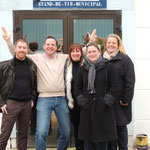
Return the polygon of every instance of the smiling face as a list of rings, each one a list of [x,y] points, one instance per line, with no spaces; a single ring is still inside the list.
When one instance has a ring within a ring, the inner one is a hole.
[[[43,46],[43,47],[45,51],[49,56],[53,56],[55,53],[57,49],[56,41],[54,39],[50,38],[46,39],[46,40]]]
[[[71,52],[71,56],[72,60],[76,62],[79,61],[80,61],[81,57],[82,54],[80,49],[76,48],[78,49],[73,49]]]
[[[81,44],[77,43],[74,43],[70,45],[69,50],[69,55],[70,63],[72,61],[76,62],[80,61],[81,63],[83,60],[83,55],[82,48]]]
[[[95,61],[99,58],[101,54],[100,50],[98,50],[95,46],[91,45],[93,46],[89,46],[87,50],[87,55],[89,59],[89,60],[94,61]]]
[[[114,37],[108,37],[107,41],[106,42],[106,49],[109,54],[114,53],[112,52],[118,51],[119,46],[118,45],[118,40]]]
[[[19,60],[24,60],[28,51],[28,47],[27,43],[23,41],[18,41],[20,42],[17,42],[15,46],[16,58],[21,59]]]

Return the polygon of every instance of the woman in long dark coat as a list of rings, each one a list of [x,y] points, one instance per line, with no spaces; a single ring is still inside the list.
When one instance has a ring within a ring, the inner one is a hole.
[[[135,78],[134,67],[133,63],[129,57],[126,53],[123,46],[122,42],[119,36],[115,34],[110,34],[106,39],[106,50],[103,55],[103,57],[107,59],[112,63],[116,70],[119,83],[119,87],[118,92],[117,99],[115,102],[116,118],[117,124],[117,128],[118,140],[110,142],[108,150],[117,150],[117,145],[119,146],[119,150],[128,150],[128,137],[127,124],[129,124],[131,122],[132,118],[132,102],[134,90]]]
[[[85,150],[107,150],[107,145],[108,141],[113,140],[117,138],[115,115],[114,114],[114,106],[115,96],[118,89],[118,85],[117,83],[115,71],[112,65],[105,59],[101,57],[101,52],[99,48],[96,44],[92,43],[90,43],[87,48],[87,56],[83,64],[79,70],[75,85],[75,96],[78,103],[81,107],[81,112],[79,130],[79,138],[83,140],[84,140]]]
[[[83,56],[82,47],[81,45],[77,43],[74,43],[70,46],[69,51],[69,57],[66,61],[65,68],[65,87],[66,95],[68,102],[69,109],[70,111],[70,115],[71,123],[73,124],[74,130],[74,134],[75,144],[76,150],[84,150],[84,146],[83,141],[78,138],[78,133],[80,118],[80,106],[78,105],[74,96],[74,86],[76,79],[79,68],[83,60]]]

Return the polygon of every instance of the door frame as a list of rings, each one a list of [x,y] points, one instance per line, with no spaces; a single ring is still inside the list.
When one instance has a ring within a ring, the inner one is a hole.
[[[63,32],[64,46],[63,44],[64,49],[64,53],[68,53],[69,46],[73,43],[73,35],[74,37],[73,30],[73,25],[74,19],[113,19],[114,23],[114,30],[113,28],[114,33],[120,35],[118,36],[122,37],[121,25],[121,21],[122,11],[120,10],[66,10],[68,11],[60,10],[19,10],[15,11],[13,11],[13,26],[15,27],[19,27],[20,30],[18,32],[14,33],[14,35],[13,37],[15,42],[18,39],[23,37],[22,33],[23,25],[23,20],[26,19],[62,19],[63,21]],[[44,43],[44,38],[43,41]]]

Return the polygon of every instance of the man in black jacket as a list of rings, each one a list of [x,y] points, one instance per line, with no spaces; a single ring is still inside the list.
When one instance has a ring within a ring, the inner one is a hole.
[[[13,127],[15,122],[16,122],[17,128],[17,145],[19,150],[26,150],[27,148],[27,132],[31,115],[31,110],[33,106],[36,95],[36,77],[37,75],[36,66],[31,60],[26,57],[26,55],[28,51],[28,44],[25,40],[19,39],[15,44],[15,50],[16,54],[14,58],[10,60],[6,61],[0,63],[0,107],[3,113],[1,130],[0,139],[0,150],[5,150],[5,149]]]

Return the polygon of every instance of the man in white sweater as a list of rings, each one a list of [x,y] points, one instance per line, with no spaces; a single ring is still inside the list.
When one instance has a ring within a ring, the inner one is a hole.
[[[70,123],[69,112],[65,96],[64,87],[64,67],[67,56],[68,55],[62,54],[58,54],[56,53],[57,47],[57,41],[54,37],[50,36],[48,36],[45,41],[43,47],[45,51],[45,53],[41,53],[32,55],[27,55],[27,57],[31,58],[37,66],[37,84],[39,95],[37,103],[37,116],[36,137],[36,150],[46,150],[46,137],[47,137],[50,125],[51,114],[54,109],[58,122],[59,126],[59,137],[58,146],[57,150],[67,150],[68,142],[69,144],[70,134]],[[8,33],[5,29],[6,28],[2,28],[3,32],[4,32],[3,37],[6,41],[8,45],[10,51],[13,55],[12,47],[13,47],[10,39],[10,35]]]

